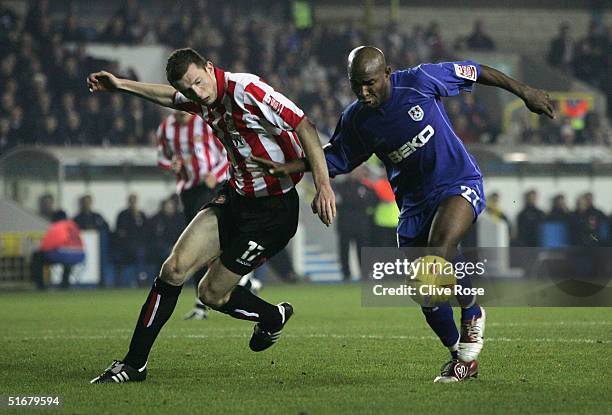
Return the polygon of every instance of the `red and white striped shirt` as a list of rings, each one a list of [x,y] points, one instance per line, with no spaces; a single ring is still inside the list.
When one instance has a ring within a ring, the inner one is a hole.
[[[174,106],[178,109],[200,115],[211,126],[226,149],[231,163],[230,174],[230,184],[239,194],[250,197],[258,197],[283,194],[291,190],[302,179],[303,173],[294,174],[290,177],[279,178],[268,175],[257,175],[248,171],[246,159],[252,155],[277,162],[284,163],[304,157],[304,152],[295,130],[304,117],[304,112],[290,100],[255,75],[243,73],[232,73],[214,68],[217,84],[217,100],[211,106],[203,106],[193,102],[177,91],[174,97]]]
[[[175,156],[182,160],[183,167],[176,175],[178,193],[196,186],[204,182],[205,175],[214,174],[219,182],[227,180],[228,176],[229,165],[225,149],[208,124],[196,115],[190,115],[188,123],[180,124],[173,113],[165,119],[157,129],[157,154],[158,164],[162,169],[170,170],[173,156]]]

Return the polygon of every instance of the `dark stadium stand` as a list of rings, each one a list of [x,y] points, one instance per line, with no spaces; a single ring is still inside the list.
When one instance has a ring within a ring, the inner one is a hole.
[[[248,7],[243,15],[237,16],[233,2],[226,2],[215,19],[206,15],[208,1],[184,2],[180,14],[173,12],[162,15],[150,13],[136,0],[124,2],[113,1],[91,7],[77,2],[50,2],[43,0],[13,8],[3,7],[0,11],[2,30],[0,37],[0,85],[2,114],[0,118],[0,152],[19,144],[102,145],[149,145],[160,113],[157,108],[139,101],[106,96],[89,96],[82,80],[91,69],[102,68],[136,79],[135,73],[121,73],[115,63],[94,58],[85,54],[85,43],[98,42],[132,45],[162,44],[170,48],[189,46],[195,47],[220,66],[235,72],[246,71],[263,75],[267,81],[300,104],[327,137],[333,130],[340,110],[353,99],[345,79],[344,57],[354,45],[379,40],[391,65],[409,66],[422,62],[454,59],[464,47],[480,48],[490,29],[484,21],[483,33],[452,39],[445,38],[440,25],[433,21],[407,28],[394,23],[380,35],[370,36],[360,25],[324,23],[300,30],[286,18],[290,10],[271,1],[267,20],[242,18],[250,15]],[[566,69],[604,91],[610,84],[609,30],[594,20],[586,37],[570,41],[572,50],[559,57],[566,50],[551,45],[549,58],[553,64],[564,61]],[[519,141],[540,144],[609,144],[610,136],[598,114],[588,114],[585,128],[577,129],[560,118],[535,130],[526,126],[520,133]],[[493,142],[502,128],[476,94],[447,101],[448,113],[466,143]]]

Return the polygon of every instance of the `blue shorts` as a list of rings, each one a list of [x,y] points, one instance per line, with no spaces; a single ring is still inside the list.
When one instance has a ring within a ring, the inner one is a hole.
[[[440,204],[449,197],[458,195],[464,197],[472,206],[474,213],[474,222],[484,209],[486,204],[482,180],[468,180],[466,181],[460,181],[451,185],[445,190],[426,202],[426,207],[417,214],[403,217],[400,217],[397,230],[398,244],[399,247],[426,247],[431,226],[434,216]]]
[[[65,250],[60,248],[60,249],[53,250],[44,252],[44,258],[47,263],[57,263],[67,265],[75,265],[80,263],[85,260],[85,253],[82,251],[69,249]]]

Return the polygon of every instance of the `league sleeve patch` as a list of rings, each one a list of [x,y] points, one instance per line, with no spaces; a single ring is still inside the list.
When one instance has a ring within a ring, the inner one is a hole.
[[[455,73],[457,77],[470,80],[475,82],[477,79],[477,71],[475,66],[473,65],[468,65],[454,64]]]
[[[270,106],[272,110],[278,114],[281,114],[284,108],[284,105],[269,94],[267,94],[264,98],[264,103]]]

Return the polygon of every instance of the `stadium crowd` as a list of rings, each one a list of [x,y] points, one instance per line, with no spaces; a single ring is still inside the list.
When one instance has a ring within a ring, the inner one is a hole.
[[[612,79],[610,75],[612,68],[612,28],[604,26],[601,21],[594,19],[589,24],[588,32],[585,37],[577,39],[571,34],[571,25],[567,22],[560,23],[558,33],[550,42],[547,59],[549,63],[567,73],[571,74],[610,95],[612,91]]]
[[[74,3],[68,3],[61,19],[53,19],[48,0],[31,1],[25,16],[5,7],[0,7],[0,153],[18,144],[93,145],[146,145],[154,142],[154,131],[161,116],[157,108],[140,100],[115,94],[103,96],[89,94],[82,81],[91,70],[103,67],[122,76],[137,79],[136,73],[121,73],[116,62],[97,59],[86,53],[88,43],[97,42],[134,45],[163,44],[171,48],[190,46],[202,51],[215,63],[234,72],[249,72],[261,74],[272,85],[300,104],[324,136],[332,135],[340,110],[354,99],[346,80],[343,56],[354,46],[373,40],[385,49],[389,63],[408,67],[419,63],[453,59],[436,22],[416,26],[408,32],[393,24],[377,39],[370,39],[358,24],[333,25],[319,24],[302,30],[282,15],[291,13],[277,3],[270,1],[269,20],[243,18],[230,3],[220,6],[215,20],[206,14],[208,1],[203,0],[184,3],[180,13],[151,16],[138,0],[128,0],[115,12],[104,26],[86,25]],[[483,104],[470,94],[446,100],[447,110],[459,135],[466,143],[494,142],[500,130]],[[578,130],[562,117],[535,130],[525,126],[521,135],[522,142],[553,144],[609,143],[609,138],[603,122],[594,114],[590,114],[583,129]],[[578,77],[586,76],[602,89],[610,78],[604,69],[574,64],[583,61],[585,53],[602,53],[605,38],[595,24],[587,39],[579,42],[575,53],[566,51],[567,41],[555,39],[551,48],[551,63],[573,69]],[[453,49],[493,50],[496,46],[480,21],[476,21],[470,34],[456,40]],[[597,62],[602,56],[591,56],[586,62]]]
[[[612,246],[612,211],[609,216],[596,206],[592,192],[586,192],[578,196],[575,201],[575,209],[570,209],[566,194],[560,193],[552,197],[548,211],[543,210],[536,190],[532,189],[524,193],[523,207],[513,222],[503,211],[500,193],[492,192],[487,198],[487,213],[496,218],[506,223],[512,236],[511,242],[512,246],[527,247],[539,247],[579,246],[583,247]]]

